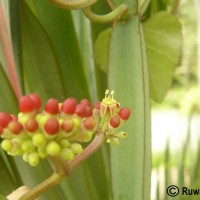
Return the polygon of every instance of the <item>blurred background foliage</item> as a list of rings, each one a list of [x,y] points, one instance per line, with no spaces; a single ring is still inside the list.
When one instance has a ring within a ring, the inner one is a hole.
[[[150,0],[130,1],[112,0],[117,6],[125,1],[129,5],[138,3],[139,15],[134,15],[126,29],[120,25],[113,29],[112,24],[97,24],[86,19],[80,10],[69,11],[58,8],[52,5],[46,0],[41,1],[33,0],[1,0],[2,6],[5,13],[13,48],[15,64],[20,87],[22,94],[33,92],[37,93],[42,97],[43,103],[51,96],[61,101],[70,95],[79,99],[88,98],[93,102],[98,99],[102,99],[106,88],[115,89],[121,103],[132,107],[135,122],[127,127],[127,131],[131,133],[127,142],[122,143],[122,150],[110,149],[106,144],[59,185],[40,198],[49,200],[62,199],[76,200],[80,199],[89,200],[128,199],[149,200],[150,178],[151,151],[151,143],[149,110],[149,87],[151,91],[152,141],[151,200],[163,200],[168,198],[165,192],[168,185],[174,184],[191,187],[200,187],[199,173],[200,158],[198,129],[199,119],[198,113],[200,108],[198,101],[200,77],[199,44],[196,38],[200,38],[199,21],[200,6],[197,0],[190,1],[184,0]],[[0,163],[0,181],[0,193],[6,195],[23,184],[33,187],[49,176],[51,172],[50,166],[44,161],[36,168],[30,167],[19,158],[12,158],[8,156],[1,150]],[[12,77],[6,62],[3,45],[1,40],[0,57],[0,110],[14,113],[18,112],[16,96],[12,88]],[[108,4],[103,1],[98,1],[93,7],[93,11],[103,14],[110,12]],[[148,76],[143,74],[148,63]],[[135,44],[130,48],[128,43]],[[142,92],[140,87],[146,87]],[[139,31],[144,30],[144,35]],[[144,127],[140,126],[144,121]],[[147,59],[145,58],[147,49]],[[144,112],[147,117],[143,116]]]

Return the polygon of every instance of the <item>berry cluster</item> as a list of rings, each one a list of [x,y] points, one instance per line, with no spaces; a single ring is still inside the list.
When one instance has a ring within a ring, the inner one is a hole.
[[[89,142],[94,134],[98,134],[100,132],[104,133],[107,142],[117,145],[119,142],[117,137],[125,138],[127,134],[123,132],[115,133],[115,130],[121,126],[130,117],[130,109],[125,107],[120,109],[119,105],[113,97],[113,90],[110,94],[106,89],[106,95],[102,102],[96,102],[93,107],[88,100],[84,99],[79,102],[73,98],[67,98],[63,103],[59,103],[57,99],[51,98],[49,99],[44,107],[44,110],[41,111],[41,98],[36,94],[32,94],[21,97],[19,104],[20,112],[17,116],[2,112],[0,114],[0,135],[2,139],[1,147],[10,155],[22,155],[24,160],[33,166],[37,165],[40,158],[45,158],[48,156],[59,156],[66,160],[72,160],[76,155],[81,153],[83,150],[81,143],[84,142]]]

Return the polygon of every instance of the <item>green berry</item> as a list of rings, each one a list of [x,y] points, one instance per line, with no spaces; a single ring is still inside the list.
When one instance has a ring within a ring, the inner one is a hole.
[[[77,143],[73,143],[71,146],[71,149],[74,154],[80,154],[83,150],[83,149],[81,145],[82,144]]]
[[[34,152],[32,154],[31,152],[28,156],[28,163],[32,166],[37,166],[39,162],[39,157],[38,153]]]
[[[61,149],[60,145],[56,142],[54,141],[52,141],[47,145],[46,150],[47,154],[51,155],[52,156],[58,155]]]
[[[22,150],[25,152],[30,152],[34,150],[34,147],[31,141],[29,140],[25,141],[24,141],[21,146]]]
[[[7,139],[4,139],[1,144],[1,147],[6,151],[10,151],[12,149],[13,145],[11,141]]]
[[[66,149],[62,149],[60,153],[61,157],[65,160],[72,160],[74,157],[75,156],[72,150],[68,148],[64,148]]]
[[[66,139],[62,139],[60,142],[61,147],[65,148],[70,146],[70,144],[68,140]]]
[[[37,118],[36,116],[36,120],[38,119],[39,121],[40,126],[42,126],[43,127],[46,124],[47,121],[51,117],[47,115],[44,115]],[[38,118],[39,118],[39,119]]]
[[[42,158],[46,158],[47,156],[47,154],[45,146],[37,149],[38,151],[39,156]]]
[[[37,134],[33,135],[32,139],[33,145],[37,147],[41,147],[45,145],[46,143],[46,138],[43,134],[39,133],[35,133]]]

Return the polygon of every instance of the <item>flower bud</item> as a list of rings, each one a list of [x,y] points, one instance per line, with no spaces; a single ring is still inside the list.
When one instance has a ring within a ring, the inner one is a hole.
[[[53,115],[58,113],[59,111],[59,105],[57,104],[59,104],[57,99],[51,98],[47,101],[47,102],[45,106],[45,111],[48,113]]]
[[[61,107],[61,109],[64,113],[72,115],[72,113],[73,115],[76,109],[77,101],[77,100],[73,98],[69,98],[67,99],[66,99],[63,103]]]
[[[41,105],[41,101],[40,97],[36,94],[32,93],[34,94],[30,94],[29,96],[30,98],[33,102],[36,109],[40,109]]]
[[[71,149],[74,154],[80,154],[83,150],[83,149],[81,145],[82,144],[77,143],[73,143],[71,146]]]
[[[86,129],[90,130],[94,129],[95,125],[96,127],[96,122],[94,118],[95,117],[89,117],[83,120],[83,124]]]
[[[117,116],[115,116],[111,118],[110,121],[110,125],[111,127],[116,128],[120,125],[120,118]]]
[[[116,138],[112,138],[110,142],[112,145],[117,146],[119,145],[119,140]]]
[[[5,112],[1,112],[0,115],[0,124],[1,128],[6,128],[11,120],[12,120],[12,118],[9,114]]]
[[[44,127],[45,130],[49,135],[53,135],[57,133],[59,129],[59,125],[58,120],[52,117],[48,119]]]
[[[34,103],[30,97],[26,95],[27,96],[22,96],[19,101],[20,112],[21,111],[23,113],[28,113],[32,112],[35,108],[35,104]]]
[[[25,127],[29,132],[35,132],[39,127],[38,123],[37,122],[34,118],[31,118],[26,122]]]
[[[63,130],[64,130],[68,133],[72,131],[74,127],[74,120],[72,118],[69,118],[65,119],[61,126]]]
[[[22,132],[23,127],[18,121],[14,120],[13,120],[9,123],[8,127],[11,132],[16,135],[20,134],[21,130]]]
[[[46,150],[47,154],[48,154],[52,156],[58,155],[58,153],[59,153],[61,149],[60,145],[56,142],[54,141],[52,141],[47,145]]]
[[[123,107],[125,108],[121,108],[118,114],[120,118],[124,120],[128,120],[130,116],[131,112],[131,110],[127,107]]]

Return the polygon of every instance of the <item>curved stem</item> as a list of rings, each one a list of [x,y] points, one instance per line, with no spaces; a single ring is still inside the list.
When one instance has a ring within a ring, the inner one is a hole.
[[[10,35],[9,36],[8,23],[7,25],[5,14],[3,9],[1,0],[0,1],[0,36],[0,40],[2,44],[3,50],[4,53],[7,66],[9,80],[17,98],[19,99],[21,95],[20,88],[17,76],[16,68],[14,58],[12,46]]]
[[[54,186],[61,182],[65,176],[65,175],[57,173],[58,172],[54,172],[49,178],[44,181],[28,192],[22,196],[19,200],[32,200],[36,198],[42,194],[43,193],[47,191]]]
[[[95,152],[97,151],[104,141],[105,139],[105,137],[103,133],[98,134],[100,135],[96,135],[96,136],[90,144],[84,149],[82,153],[78,155],[72,160],[68,162],[69,168],[70,168],[70,172],[78,165],[84,161]]]
[[[91,20],[95,22],[102,23],[107,23],[112,22],[118,18],[119,18],[128,10],[128,6],[125,4],[123,4],[119,6],[114,9],[114,10],[107,14],[103,15],[98,15],[92,12],[91,7],[86,7],[82,9],[85,15]]]

